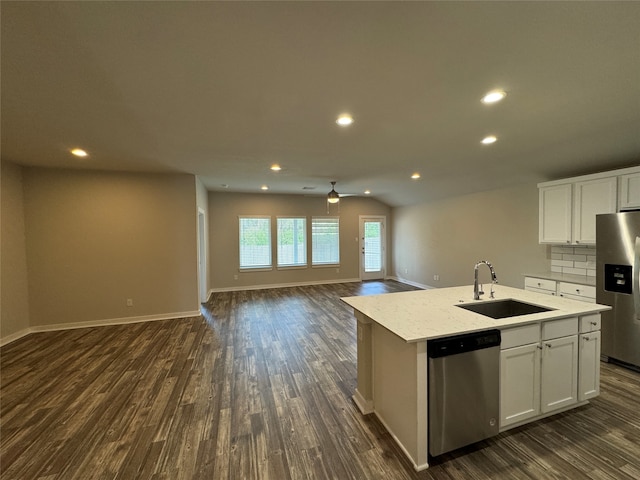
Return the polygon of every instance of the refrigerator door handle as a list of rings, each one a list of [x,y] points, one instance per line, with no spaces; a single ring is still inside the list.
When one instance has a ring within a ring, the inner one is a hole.
[[[632,277],[633,286],[632,284],[634,302],[635,312],[635,319],[640,321],[640,237],[635,237],[634,256],[634,260]]]

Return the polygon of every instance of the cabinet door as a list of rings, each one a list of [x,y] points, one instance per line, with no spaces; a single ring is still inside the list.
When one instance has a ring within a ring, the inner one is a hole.
[[[577,402],[578,356],[578,335],[571,336],[542,341],[542,356],[541,389],[542,413],[550,412],[570,405]]]
[[[635,209],[640,208],[640,173],[629,174],[620,176],[618,210],[630,209]]]
[[[507,349],[501,351],[500,368],[500,428],[540,415],[540,344],[536,343]]]
[[[600,373],[600,331],[595,331],[589,333],[581,334],[579,341],[579,371],[578,394],[578,400],[581,401],[589,399],[599,395]]]
[[[539,243],[547,243],[558,244],[571,242],[572,214],[572,184],[562,184],[546,187],[540,187],[539,192]]]
[[[557,287],[556,281],[552,280],[536,278],[532,277],[525,277],[525,290],[532,291],[537,293],[541,293],[549,295],[556,295]]]
[[[575,183],[574,188],[573,233],[573,243],[580,244],[595,244],[595,218],[597,214],[615,213],[616,209],[617,177],[610,177],[599,179]]]

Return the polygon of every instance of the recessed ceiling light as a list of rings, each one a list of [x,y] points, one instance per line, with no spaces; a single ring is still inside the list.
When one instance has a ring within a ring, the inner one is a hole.
[[[274,164],[269,168],[273,171],[279,171],[281,170],[281,166],[278,164]]]
[[[492,91],[487,93],[481,100],[483,103],[488,104],[495,103],[505,98],[506,94],[506,92],[502,90],[494,90]]]
[[[266,185],[262,185],[261,188],[261,190],[265,190],[263,191],[269,190],[269,187]]]
[[[483,139],[482,139],[481,143],[486,145],[495,143],[497,141],[497,137],[493,135],[489,135],[491,136],[488,136]]]
[[[71,150],[71,152],[72,154],[78,157],[87,157],[88,155],[88,153],[84,150],[79,148],[75,148]]]
[[[337,124],[341,126],[348,126],[352,124],[354,120],[353,121],[353,117],[349,114],[345,113],[340,115],[339,115],[336,121]]]
[[[419,179],[421,177],[420,173],[416,173],[418,172],[414,173],[411,176],[412,179]]]
[[[364,193],[366,195],[370,195],[371,193],[371,191],[369,190],[365,190]]]

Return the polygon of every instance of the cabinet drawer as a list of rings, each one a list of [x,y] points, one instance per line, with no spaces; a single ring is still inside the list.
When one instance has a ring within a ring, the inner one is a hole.
[[[557,320],[553,320],[542,323],[542,339],[546,340],[578,334],[578,317],[571,317]]]
[[[556,289],[556,283],[554,280],[550,280],[531,277],[525,277],[525,289],[531,288],[532,289],[547,290],[555,293]]]
[[[577,284],[564,282],[559,282],[559,292],[561,296],[566,296],[567,298],[578,299],[585,299],[585,301],[595,300],[596,296],[596,289],[594,286]],[[575,298],[580,297],[582,298]]]
[[[540,327],[539,323],[534,323],[501,330],[501,349],[505,349],[538,342],[540,341]]]
[[[590,332],[597,331],[601,329],[601,318],[600,314],[591,314],[593,315],[588,315],[580,317],[580,333]]]

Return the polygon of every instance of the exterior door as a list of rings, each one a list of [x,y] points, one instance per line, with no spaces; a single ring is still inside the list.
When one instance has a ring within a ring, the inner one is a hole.
[[[360,269],[361,271],[360,276],[362,280],[380,279],[384,279],[386,265],[385,258],[386,218],[383,216],[360,216],[360,246],[361,254]]]

